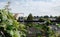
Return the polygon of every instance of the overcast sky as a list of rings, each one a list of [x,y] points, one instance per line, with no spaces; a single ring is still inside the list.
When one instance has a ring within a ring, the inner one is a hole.
[[[31,13],[35,16],[41,16],[46,15],[59,16],[60,14],[60,0],[10,0],[11,4],[10,5],[11,11],[14,13],[18,13],[16,12],[20,13],[24,13],[25,17],[26,16],[30,13]],[[8,0],[0,0],[0,8],[3,8],[7,1]]]

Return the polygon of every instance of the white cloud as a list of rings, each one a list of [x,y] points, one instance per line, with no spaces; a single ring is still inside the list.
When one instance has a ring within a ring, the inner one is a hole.
[[[3,8],[6,4],[6,2],[0,2],[0,8]]]
[[[25,1],[24,0],[20,0],[20,1],[15,0],[14,2],[12,2],[10,7],[12,9],[12,12],[18,12],[18,13],[21,13],[21,12],[25,14],[26,17],[29,13],[32,13],[33,15],[53,15],[54,16],[54,15],[60,15],[59,11],[60,12],[60,8],[59,8],[60,7],[60,0],[51,0],[50,2],[38,1],[37,2],[36,1],[32,1],[32,0],[25,0]],[[0,7],[2,7],[0,6]],[[21,1],[22,1],[22,2]]]
[[[21,4],[17,1],[15,1],[16,6],[17,5],[19,5]]]

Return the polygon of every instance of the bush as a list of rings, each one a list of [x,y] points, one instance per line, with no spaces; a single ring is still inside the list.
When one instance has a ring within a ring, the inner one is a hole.
[[[5,36],[5,37],[9,37],[10,36],[10,37],[21,37],[22,35],[25,36],[25,33],[24,33],[27,30],[25,29],[25,25],[21,25],[19,22],[17,22],[17,20],[14,19],[13,15],[9,12],[3,9],[2,10],[0,10],[0,13],[1,13],[0,18],[3,18],[1,19],[2,21],[0,22],[0,28],[1,30],[0,31],[2,31]],[[3,31],[2,31],[2,28],[3,28]],[[0,33],[1,33],[1,32]],[[6,33],[7,33],[7,34]],[[9,35],[8,35],[9,34]],[[0,35],[1,36],[1,35]],[[6,35],[7,35],[7,36]]]

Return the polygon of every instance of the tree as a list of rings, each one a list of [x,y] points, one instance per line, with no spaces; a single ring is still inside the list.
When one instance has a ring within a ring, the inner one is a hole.
[[[53,17],[56,18],[57,18],[57,16]]]
[[[28,17],[27,16],[27,21],[32,21],[33,19],[33,17],[31,13],[30,13]],[[32,26],[33,23],[31,22],[27,22],[28,27],[29,26]]]
[[[46,21],[42,18],[39,18],[39,21]]]
[[[44,18],[49,18],[49,16],[45,15]]]
[[[8,6],[6,9],[0,9],[0,19],[2,19],[2,21],[0,23],[0,37],[20,37],[24,36],[25,37],[25,33],[26,29],[25,30],[25,25],[21,24],[18,22],[16,22],[18,21],[14,19],[16,18],[14,18],[12,13],[10,13],[9,9],[8,11]]]
[[[58,21],[60,21],[60,16],[55,19]]]
[[[28,17],[27,16],[27,20],[33,20],[33,17],[31,13],[30,13]]]
[[[52,14],[50,17],[51,18],[53,18]]]

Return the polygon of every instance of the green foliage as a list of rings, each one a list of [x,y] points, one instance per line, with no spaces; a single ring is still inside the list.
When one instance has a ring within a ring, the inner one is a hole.
[[[32,21],[33,19],[33,18],[32,14],[29,14],[29,16],[27,18],[28,21]],[[33,22],[27,22],[26,26],[32,27],[33,26]]]
[[[58,21],[60,21],[60,16],[55,19]]]
[[[49,18],[49,16],[47,15],[45,15],[44,18]]]
[[[18,21],[14,19],[13,15],[9,12],[5,11],[7,10],[2,9],[1,11],[0,9],[0,14],[1,12],[0,18],[2,18],[2,22],[0,24],[0,28],[3,27],[6,32],[7,30],[7,34],[8,33],[13,37],[20,37],[23,36],[21,35],[26,36],[25,31],[26,31],[25,26],[26,25],[21,24],[18,22],[16,22]]]
[[[53,31],[48,27],[51,22],[49,21],[51,20],[46,20],[45,18],[46,23],[44,24],[34,24],[34,27],[38,29],[43,32],[41,35],[41,37],[43,37],[43,33],[46,37],[50,37],[55,36],[54,33],[55,35],[54,31]]]
[[[33,20],[33,18],[32,14],[29,14],[28,18],[26,19],[29,20]]]
[[[42,18],[39,18],[39,21],[46,21]]]

